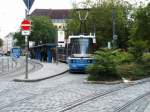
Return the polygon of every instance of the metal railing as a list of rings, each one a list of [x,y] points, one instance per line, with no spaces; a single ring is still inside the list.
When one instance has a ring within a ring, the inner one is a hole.
[[[16,62],[13,58],[9,57],[2,56],[1,58],[0,56],[0,73],[3,73],[8,72],[12,70],[16,67]]]

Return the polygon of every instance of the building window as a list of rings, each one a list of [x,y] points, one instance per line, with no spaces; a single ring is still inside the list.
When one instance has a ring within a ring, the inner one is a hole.
[[[57,25],[54,25],[55,28],[57,28]]]
[[[62,28],[61,25],[57,28],[61,29]]]

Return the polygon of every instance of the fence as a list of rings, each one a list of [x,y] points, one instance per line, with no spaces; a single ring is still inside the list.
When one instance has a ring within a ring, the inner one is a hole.
[[[12,70],[16,67],[16,63],[14,59],[10,57],[0,57],[0,73],[3,73],[8,72]]]

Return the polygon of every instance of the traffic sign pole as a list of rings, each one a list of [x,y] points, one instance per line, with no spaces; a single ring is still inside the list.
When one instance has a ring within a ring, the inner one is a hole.
[[[25,22],[24,20],[25,24],[22,23],[22,27],[21,25],[23,31],[22,32],[23,35],[25,35],[26,51],[26,70],[25,79],[28,79],[28,56],[29,52],[28,54],[29,50],[29,44],[28,35],[30,35],[30,29],[31,25],[30,20],[28,23],[28,21]],[[29,12],[35,0],[23,0],[27,8],[25,11],[25,17],[27,21],[29,19]]]
[[[28,41],[28,35],[31,34],[29,33],[28,34],[24,32],[30,32],[30,25],[26,25],[27,23],[30,23],[30,22],[26,21],[24,23],[22,22],[22,25],[24,25],[24,26],[22,26],[23,31],[22,31],[22,35],[24,35],[25,36],[25,44],[26,44],[26,59],[25,60],[26,60],[26,68],[25,69],[26,72],[25,72],[25,79],[28,79],[28,55],[29,53],[28,53],[29,52],[28,45],[30,44],[28,42],[30,42]],[[28,19],[29,10],[28,9],[25,11],[25,15],[26,15],[26,20]],[[26,24],[25,23],[26,23]],[[24,33],[24,34],[23,33]]]
[[[28,37],[29,36],[25,35],[25,39],[26,47],[26,70],[25,79],[28,79]],[[25,13],[26,13],[26,20],[28,17],[29,11],[27,9]]]
[[[30,10],[35,0],[23,0],[28,10]]]
[[[25,79],[28,79],[28,36],[26,34],[25,38],[26,48],[26,70]]]

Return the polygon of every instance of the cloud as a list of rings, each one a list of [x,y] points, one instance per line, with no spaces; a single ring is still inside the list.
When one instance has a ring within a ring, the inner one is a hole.
[[[8,34],[9,32],[13,32],[17,30],[20,26],[21,21],[22,21],[25,16],[25,8],[26,8],[24,3],[23,0],[0,0],[0,32],[2,36],[4,36]],[[31,12],[35,9],[39,8],[44,9],[49,9],[51,8],[56,9],[67,8],[71,8],[71,0],[35,0],[34,5],[33,3],[33,7],[32,7],[30,12]]]

